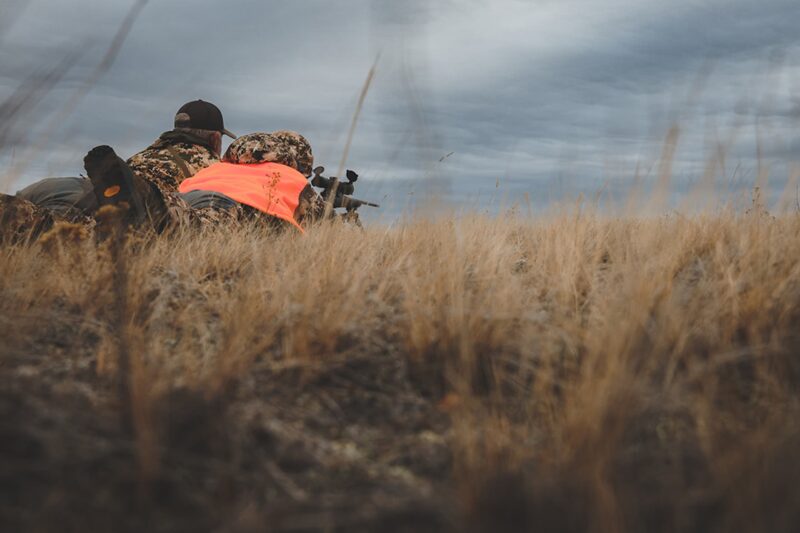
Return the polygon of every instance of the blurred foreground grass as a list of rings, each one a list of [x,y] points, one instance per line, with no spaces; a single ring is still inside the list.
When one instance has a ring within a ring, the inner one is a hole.
[[[419,219],[388,228],[317,227],[303,237],[258,235],[244,229],[132,239],[114,262],[105,247],[63,231],[31,245],[0,249],[0,458],[1,518],[15,530],[216,531],[469,531],[796,531],[800,526],[800,336],[800,216],[720,211],[708,215],[612,218],[580,211],[535,219],[514,216]],[[119,371],[120,345],[131,360]]]

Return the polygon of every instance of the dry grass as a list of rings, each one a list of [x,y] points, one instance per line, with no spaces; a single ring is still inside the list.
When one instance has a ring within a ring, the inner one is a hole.
[[[267,530],[686,531],[795,531],[800,525],[800,408],[798,397],[800,374],[800,217],[738,214],[724,210],[711,215],[609,219],[590,212],[531,219],[516,217],[418,220],[390,228],[318,227],[301,239],[292,235],[260,236],[241,230],[130,241],[115,261],[108,250],[67,231],[29,247],[5,247],[0,252],[0,406],[5,459],[0,482],[17,487],[2,513],[18,526],[54,529],[113,526],[118,530]],[[131,360],[120,373],[120,338]],[[130,428],[118,423],[128,409]]]

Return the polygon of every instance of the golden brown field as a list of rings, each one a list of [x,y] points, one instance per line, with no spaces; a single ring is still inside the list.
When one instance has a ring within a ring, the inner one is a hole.
[[[246,229],[132,239],[113,261],[108,247],[64,233],[45,237],[31,246],[4,246],[0,251],[0,516],[9,531],[634,531],[798,531],[800,519],[800,215],[739,214],[724,209],[708,215],[612,218],[588,211],[531,218],[518,216],[421,219],[362,231],[341,224],[314,228],[305,237],[260,235]]]

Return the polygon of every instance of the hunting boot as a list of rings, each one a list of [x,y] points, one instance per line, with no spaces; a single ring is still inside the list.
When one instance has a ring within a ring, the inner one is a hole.
[[[156,186],[145,180],[133,172],[123,159],[117,156],[112,147],[101,145],[90,150],[84,158],[84,166],[91,182],[99,207],[114,206],[124,211],[123,222],[129,225],[151,227],[160,232],[166,222],[168,212],[163,196]]]

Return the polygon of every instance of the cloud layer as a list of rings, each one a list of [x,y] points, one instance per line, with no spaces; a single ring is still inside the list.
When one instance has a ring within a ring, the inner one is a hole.
[[[98,143],[112,144],[125,156],[142,148],[170,126],[172,115],[183,102],[200,97],[219,104],[229,128],[238,133],[293,128],[310,138],[319,162],[336,169],[357,97],[370,65],[380,52],[378,73],[362,114],[348,163],[365,177],[362,192],[402,206],[436,190],[467,206],[485,197],[532,198],[536,207],[565,196],[604,190],[624,194],[637,169],[645,182],[650,181],[670,125],[679,125],[673,170],[678,190],[684,190],[707,173],[709,157],[724,150],[727,163],[714,170],[718,184],[744,186],[767,163],[773,190],[783,189],[800,155],[800,48],[797,36],[800,6],[796,1],[678,0],[669,3],[626,0],[496,1],[455,0],[394,2],[387,0],[300,1],[296,2],[167,0],[147,4],[114,65],[26,168],[20,184],[46,174],[78,174],[84,151]],[[33,74],[77,54],[77,60],[0,155],[3,163],[42,134],[36,127],[63,104],[97,64],[128,8],[122,2],[33,0],[0,0],[0,9],[17,14],[0,29],[0,102]]]

